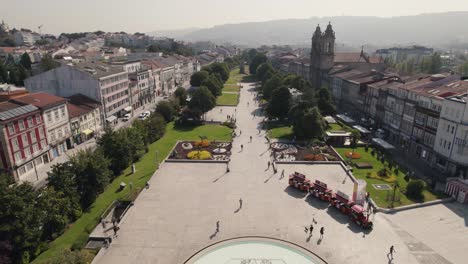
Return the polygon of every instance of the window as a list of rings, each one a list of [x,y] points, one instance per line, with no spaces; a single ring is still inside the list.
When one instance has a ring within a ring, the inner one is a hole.
[[[15,160],[15,161],[19,161],[22,160],[22,156],[20,151],[19,151],[14,154]]]
[[[40,128],[39,131],[40,139],[43,139],[44,137],[44,133],[43,128]]]
[[[57,108],[56,110],[55,108],[54,113],[55,120],[59,120],[59,112]]]
[[[16,152],[19,148],[19,145],[18,140],[19,139],[15,138],[11,140],[14,152],[15,150]]]
[[[62,118],[64,118],[66,114],[65,113],[65,107],[63,106],[59,109],[61,110],[61,114]]]
[[[28,117],[27,119],[28,125],[28,127],[32,127],[33,126],[33,122],[32,117]]]
[[[14,134],[15,132],[15,128],[13,123],[9,123],[11,124],[8,124],[8,129],[10,134]]]
[[[29,147],[24,150],[25,152],[25,157],[27,158],[31,156],[30,148]]]
[[[51,123],[52,121],[52,117],[51,112],[48,112],[47,115],[47,122]]]
[[[449,132],[450,126],[451,125],[447,125],[447,129],[446,132]]]
[[[35,119],[36,117],[36,123],[40,123],[41,121],[41,116],[40,115],[36,115]]]
[[[69,132],[68,126],[67,125],[64,129],[64,133],[66,136]]]
[[[39,148],[37,143],[35,144],[33,144],[33,152],[35,153],[39,151]]]
[[[25,129],[25,128],[23,120],[19,120],[18,122],[19,128],[20,131]]]
[[[59,139],[63,137],[63,133],[61,128],[56,129],[58,130],[58,137]]]
[[[454,128],[456,127],[452,126],[451,133],[452,134],[454,134]]]
[[[23,146],[25,146],[29,145],[27,134],[26,133],[21,136],[22,138],[22,142]]]
[[[47,140],[43,139],[40,141],[41,146],[41,150],[42,149],[46,147],[46,141]]]
[[[450,150],[451,146],[451,142],[449,142],[448,145],[448,150]]]
[[[34,131],[30,133],[31,141],[33,143],[35,143],[37,140],[35,131]]]
[[[50,133],[51,141],[55,141],[56,138],[55,131],[50,131]]]

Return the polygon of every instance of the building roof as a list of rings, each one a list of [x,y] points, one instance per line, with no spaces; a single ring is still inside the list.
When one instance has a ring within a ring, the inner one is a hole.
[[[38,110],[38,108],[32,105],[22,105],[11,102],[1,102],[0,105],[0,120],[3,121],[21,116]]]
[[[95,110],[95,109],[100,107],[101,105],[100,103],[84,95],[80,94],[76,94],[67,98],[69,100],[67,105],[70,119],[71,118],[78,117],[82,115],[90,112]]]
[[[77,64],[76,63],[75,67],[93,76],[98,79],[101,78],[121,73],[126,73],[121,65],[111,65],[100,62],[82,62]]]
[[[344,52],[340,53],[335,53],[334,58],[334,62],[337,63],[349,63],[358,62],[376,64],[382,63],[382,59],[379,57],[373,56],[369,56],[362,52]]]
[[[34,93],[18,97],[11,99],[11,101],[17,103],[25,105],[28,104],[34,105],[40,109],[45,109],[61,104],[66,103],[67,99],[53,95],[43,92],[37,92],[39,93]]]

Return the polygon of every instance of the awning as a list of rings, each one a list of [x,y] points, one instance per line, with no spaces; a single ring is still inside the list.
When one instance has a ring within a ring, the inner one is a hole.
[[[324,119],[327,123],[332,124],[333,124],[337,123],[335,119],[331,116],[325,116]]]
[[[81,132],[87,136],[93,133],[94,131],[90,129],[86,129]]]
[[[372,141],[378,145],[385,149],[394,149],[395,147],[384,140],[380,138],[373,138]]]
[[[355,123],[355,121],[346,115],[342,114],[338,114],[337,116],[336,114],[336,117],[346,123],[350,124]]]
[[[365,134],[369,134],[370,132],[369,130],[359,125],[356,125],[352,127],[354,128],[360,132]]]
[[[108,122],[112,122],[116,120],[117,118],[117,117],[113,115],[113,116],[108,117],[106,120]]]
[[[127,112],[131,112],[132,110],[132,106],[128,106],[123,109],[123,110]]]

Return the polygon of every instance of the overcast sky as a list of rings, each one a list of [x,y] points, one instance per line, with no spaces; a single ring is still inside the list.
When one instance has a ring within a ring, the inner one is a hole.
[[[107,31],[146,32],[157,30],[176,29],[195,27],[209,27],[221,24],[271,20],[275,19],[302,18],[348,15],[359,16],[380,16],[384,17],[412,15],[426,13],[468,10],[468,0],[339,0],[193,0],[45,0],[0,0],[0,18],[13,27],[37,30],[37,26],[44,24],[42,32],[57,34],[63,32],[75,32],[101,30]]]

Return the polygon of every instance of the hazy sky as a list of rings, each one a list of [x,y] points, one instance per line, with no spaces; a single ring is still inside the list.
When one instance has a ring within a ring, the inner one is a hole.
[[[42,0],[0,0],[0,18],[6,21],[10,26],[19,28],[23,27],[37,30],[37,26],[44,24],[42,32],[49,33],[73,32],[101,30],[108,31],[147,32],[155,30],[174,29],[193,27],[209,27],[220,24],[292,18],[307,18],[315,16],[329,16],[352,15],[381,16],[385,17],[411,15],[425,13],[468,10],[468,0],[322,0],[186,0]]]

